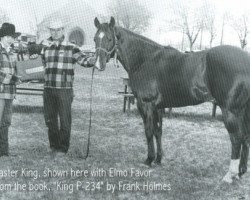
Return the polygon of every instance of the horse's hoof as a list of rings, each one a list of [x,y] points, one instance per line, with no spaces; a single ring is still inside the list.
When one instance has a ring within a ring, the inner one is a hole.
[[[247,167],[241,167],[239,170],[239,177],[241,178],[243,175],[244,174],[247,172]]]
[[[239,175],[237,174],[233,174],[229,172],[224,176],[224,177],[222,181],[230,184],[233,183],[233,179],[239,179]]]
[[[161,166],[161,160],[157,159],[155,160],[155,164]]]
[[[231,184],[233,181],[232,177],[230,177],[226,175],[222,180],[224,182]]]
[[[146,165],[150,167],[151,167],[151,163],[152,163],[151,159],[145,159],[147,160],[143,163]]]

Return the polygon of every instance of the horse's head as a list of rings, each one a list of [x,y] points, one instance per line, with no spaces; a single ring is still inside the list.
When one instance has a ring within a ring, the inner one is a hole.
[[[116,50],[116,39],[114,29],[115,24],[115,20],[112,16],[110,22],[111,23],[106,23],[100,24],[99,20],[96,17],[94,21],[97,31],[94,38],[96,49],[96,54],[97,60],[95,66],[100,70],[104,70],[106,66],[106,64],[109,60],[112,55],[114,55],[114,54]]]

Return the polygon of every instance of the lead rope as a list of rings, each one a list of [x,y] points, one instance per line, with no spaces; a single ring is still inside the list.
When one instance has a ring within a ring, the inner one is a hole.
[[[92,95],[93,85],[94,73],[95,67],[93,67],[91,81],[90,97],[90,102],[89,117],[89,121],[88,136],[87,145],[86,156],[83,158],[86,160],[88,158],[90,146],[90,138],[91,132],[92,116]]]
[[[117,51],[119,50],[115,50],[114,61],[114,66],[117,68],[119,68],[117,56]]]
[[[94,73],[95,67],[93,67],[91,81],[90,98],[90,106],[89,117],[90,115],[89,120],[89,125],[88,134],[87,147],[86,154],[84,158],[86,160],[88,158],[90,146],[90,138],[91,132],[92,116],[92,95],[93,85]],[[115,66],[118,66],[117,57],[117,52],[115,48],[116,48],[117,44],[117,39],[115,36],[115,44],[111,51],[109,52],[106,51],[107,50],[100,47],[95,50],[99,49],[104,51],[109,54],[111,54],[114,50],[116,51],[115,54]]]

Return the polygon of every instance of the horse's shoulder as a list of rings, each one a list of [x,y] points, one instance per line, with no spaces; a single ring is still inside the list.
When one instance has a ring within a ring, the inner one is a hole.
[[[164,68],[168,65],[173,62],[173,58],[176,54],[168,49],[164,47],[163,48],[159,48],[155,50],[152,54],[151,60],[154,64],[158,63],[158,65],[162,67],[164,66]]]

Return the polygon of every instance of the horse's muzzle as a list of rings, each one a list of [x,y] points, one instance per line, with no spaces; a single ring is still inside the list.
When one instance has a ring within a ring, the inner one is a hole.
[[[99,61],[95,63],[94,67],[99,71],[104,71],[105,67],[102,66]]]

